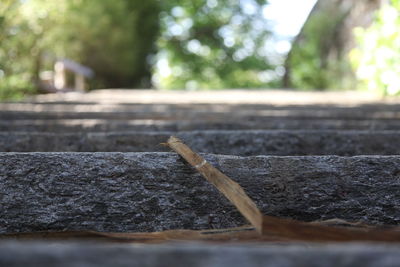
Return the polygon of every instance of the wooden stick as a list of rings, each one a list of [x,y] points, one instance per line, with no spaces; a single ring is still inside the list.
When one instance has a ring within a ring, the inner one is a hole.
[[[249,198],[240,185],[232,180],[210,164],[203,158],[192,150],[179,139],[173,136],[168,139],[168,145],[194,167],[226,197],[230,200],[244,217],[254,226],[260,234],[262,231],[262,214],[259,210],[254,202]]]
[[[133,243],[161,243],[169,241],[191,241],[195,240],[200,241],[215,242],[219,243],[232,242],[236,243],[241,242],[292,242],[289,240],[274,236],[262,236],[252,227],[240,227],[236,228],[219,229],[207,230],[170,230],[159,232],[130,232],[126,233],[116,232],[77,231],[38,232],[26,232],[18,233],[0,234],[0,240],[40,240],[95,240],[109,242],[115,242],[122,243],[126,242]]]
[[[271,235],[292,240],[315,241],[371,241],[394,242],[400,242],[400,233],[399,228],[385,230],[376,228],[364,227],[360,228],[340,227],[327,226],[320,223],[310,223],[270,216],[263,216],[253,201],[249,198],[240,185],[235,182],[215,168],[199,155],[193,151],[178,138],[171,136],[168,141],[168,145],[194,167],[223,194],[232,202],[245,218],[249,220],[259,233],[263,235]]]
[[[288,219],[279,218],[271,216],[263,216],[263,223],[262,234],[266,235],[270,234],[294,240],[313,241],[330,241],[341,242],[364,241],[397,242],[400,242],[400,232],[398,227],[391,229],[384,229],[365,227],[356,228],[348,227],[340,227],[328,226],[316,223],[304,222]]]

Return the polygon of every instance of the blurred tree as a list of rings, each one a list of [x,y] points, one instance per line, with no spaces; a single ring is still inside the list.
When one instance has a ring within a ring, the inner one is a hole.
[[[358,45],[351,53],[352,63],[356,70],[357,77],[360,81],[359,86],[370,90],[376,91],[383,95],[400,95],[400,34],[399,30],[400,26],[400,0],[392,0],[386,3],[379,11],[373,23],[369,28],[365,29],[360,28],[356,29]]]
[[[355,40],[353,32],[355,27],[367,27],[372,22],[375,12],[381,4],[381,0],[368,0],[364,1],[350,0],[319,0],[311,12],[300,33],[293,42],[292,48],[285,62],[285,74],[283,80],[284,86],[305,89],[348,89],[355,86],[355,79],[348,56],[348,54],[355,45]]]
[[[161,36],[158,41],[159,53],[154,61],[158,62],[155,69],[154,79],[157,85],[162,88],[182,89],[233,88],[251,88],[271,86],[275,86],[279,71],[275,69],[279,60],[277,56],[271,43],[272,36],[268,29],[270,28],[262,14],[262,7],[267,1],[245,0],[240,1],[230,0],[195,0],[191,1],[175,0],[162,2],[161,25]]]
[[[34,53],[35,41],[34,34],[29,27],[28,23],[22,19],[19,13],[19,9],[21,5],[20,1],[14,0],[3,0],[0,6],[0,99],[13,99],[22,97],[23,95],[34,91],[34,85],[32,82],[34,79],[33,71],[34,66],[34,62],[31,58],[31,53]],[[20,34],[25,32],[28,34]]]
[[[95,69],[96,77],[91,87],[97,88],[112,87],[151,87],[151,76],[155,84],[162,88],[184,88],[189,89],[206,88],[260,88],[281,86],[281,78],[286,70],[283,82],[286,87],[321,89],[337,87],[350,87],[354,81],[354,74],[351,69],[347,55],[355,43],[353,32],[354,27],[365,27],[370,24],[375,10],[380,6],[382,0],[319,0],[295,41],[283,68],[284,57],[276,51],[274,35],[269,31],[271,24],[262,14],[263,8],[268,4],[267,0],[195,0],[191,1],[175,0],[168,1],[152,0],[145,1],[133,0],[108,1],[104,0],[1,0],[0,9],[0,98],[10,98],[31,91],[38,83],[40,70],[51,68],[52,59],[67,57]],[[353,53],[355,61],[366,62],[360,53]],[[377,27],[369,33],[375,36],[381,28]],[[392,47],[395,52],[397,47]]]
[[[19,92],[29,91],[37,85],[40,70],[53,59],[67,57],[90,67],[96,72],[95,87],[150,87],[151,69],[147,59],[156,50],[155,41],[159,34],[159,27],[158,18],[160,9],[158,0],[139,1],[125,0],[116,1],[74,0],[59,0],[55,1],[37,0],[2,0],[0,8],[0,98],[9,98],[20,96]]]
[[[135,88],[139,87],[146,88],[150,87],[151,70],[148,58],[156,49],[155,43],[159,33],[159,25],[158,20],[160,8],[158,0],[137,1],[128,0],[110,1],[80,0],[82,1],[72,1],[67,11],[67,19],[64,24],[64,29],[68,29],[68,33],[64,32],[64,44],[73,44],[76,50],[71,53],[66,46],[63,50],[66,55],[92,68],[97,76],[97,87],[122,87]]]

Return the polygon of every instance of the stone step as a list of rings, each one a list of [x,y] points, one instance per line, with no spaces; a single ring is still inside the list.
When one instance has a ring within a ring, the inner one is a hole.
[[[274,90],[270,89],[266,90],[210,90],[188,91],[177,90],[173,91],[169,90],[120,90],[110,89],[108,90],[94,90],[84,94],[79,93],[57,94],[51,94],[38,96],[31,100],[35,102],[48,103],[57,103],[61,102],[78,103],[82,102],[91,103],[113,103],[137,103],[146,104],[157,103],[194,104],[198,103],[233,104],[262,104],[285,105],[305,105],[316,104],[320,105],[337,104],[345,106],[351,106],[365,104],[367,105],[380,103],[395,104],[400,102],[395,98],[387,98],[383,99],[377,95],[371,92],[340,91],[332,92],[319,92],[313,91],[305,92],[289,90]]]
[[[254,155],[338,155],[346,156],[359,155],[395,155],[400,154],[400,131],[331,131],[305,130],[233,131],[217,131],[162,132],[123,132],[101,133],[54,133],[32,132],[0,132],[0,152],[7,152],[101,152],[147,152],[170,151],[170,149],[159,144],[166,142],[170,135],[175,135],[181,138],[196,151],[207,153],[247,156]]]
[[[373,114],[396,113],[400,112],[400,104],[383,104],[376,103],[376,104],[344,106],[339,103],[335,105],[283,105],[261,104],[237,104],[216,103],[212,104],[202,103],[175,104],[163,103],[148,103],[144,104],[136,103],[118,103],[116,104],[92,102],[63,102],[51,103],[18,102],[14,103],[0,103],[0,111],[27,112],[120,112],[135,112],[139,113],[148,112],[161,112],[165,113],[178,112],[193,112],[202,113],[206,112],[225,113],[231,113],[233,112],[246,114],[253,113],[270,113],[274,114],[279,112],[292,113],[301,113],[308,114],[311,112],[317,112],[323,115],[330,113],[334,114],[353,113],[368,113]]]
[[[273,119],[287,118],[300,119],[326,119],[359,120],[371,119],[388,120],[398,120],[400,117],[400,112],[396,111],[392,112],[388,111],[382,112],[366,112],[362,110],[354,111],[339,110],[335,112],[329,111],[317,111],[313,110],[301,111],[269,110],[258,111],[228,112],[198,111],[195,110],[191,111],[148,112],[146,111],[141,112],[133,111],[101,111],[81,112],[69,111],[57,112],[35,111],[0,111],[0,119],[5,120],[12,120],[41,119],[45,120],[52,119],[111,119],[122,120],[145,119],[168,120],[234,120],[241,121],[252,120],[263,121]]]
[[[218,191],[174,153],[12,153],[0,153],[0,194],[1,198],[0,213],[0,233],[57,230],[88,230],[121,232],[132,231],[156,231],[170,229],[203,229],[241,226],[246,223],[237,211]],[[348,157],[326,156],[286,157],[263,156],[253,157],[226,156],[205,154],[206,159],[241,185],[265,214],[308,221],[338,218],[350,221],[361,221],[373,224],[400,224],[400,156],[366,156]]]
[[[4,103],[0,105],[0,118],[9,120],[18,119],[80,119],[84,118],[91,119],[161,119],[169,120],[174,119],[225,119],[229,117],[241,118],[246,119],[250,118],[254,119],[290,117],[295,118],[358,119],[396,119],[400,118],[400,105],[369,105],[349,107],[337,106],[306,105],[302,106],[289,106],[226,104],[117,104],[70,104],[68,103],[60,104]]]
[[[251,121],[248,120],[240,121],[230,119],[222,120],[205,120],[201,119],[191,120],[139,120],[127,120],[83,119],[67,119],[31,120],[0,120],[0,131],[28,131],[59,132],[63,133],[68,132],[84,132],[115,131],[181,131],[204,130],[244,130],[255,129],[259,130],[264,129],[303,129],[340,130],[400,130],[400,120],[346,120],[304,119],[284,118],[285,117],[259,121],[255,120]]]
[[[109,244],[101,244],[90,242],[37,242],[1,241],[0,246],[0,265],[9,267],[22,266],[45,267],[55,266],[70,267],[82,266],[99,267],[107,266],[122,267],[130,266],[134,267],[153,266],[151,267],[180,266],[202,267],[207,266],[255,267],[264,266],[284,267],[307,266],[334,267],[354,267],[358,266],[367,267],[396,267],[400,261],[400,249],[399,245],[375,244],[323,244],[313,245],[309,244],[275,245],[262,245],[248,244],[232,245],[188,243],[178,243],[155,245]]]

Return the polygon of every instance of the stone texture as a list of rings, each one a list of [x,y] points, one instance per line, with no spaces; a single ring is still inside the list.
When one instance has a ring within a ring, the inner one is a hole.
[[[247,266],[252,267],[264,266],[285,267],[304,266],[313,267],[317,266],[322,267],[393,267],[398,266],[400,259],[400,247],[393,245],[346,244],[342,245],[293,245],[281,246],[265,245],[261,246],[251,245],[231,245],[225,246],[217,245],[188,243],[178,244],[151,245],[105,244],[69,242],[27,242],[1,241],[0,246],[0,265],[10,267],[24,266],[39,267],[57,266],[62,267],[76,267],[81,266],[92,267],[112,266],[116,267],[177,266],[189,266],[194,267],[207,266],[224,267],[228,266],[237,267]]]
[[[338,105],[284,105],[262,104],[249,104],[237,103],[233,104],[219,103],[212,104],[208,103],[148,103],[144,104],[136,103],[109,103],[76,101],[72,102],[60,101],[62,102],[34,102],[0,103],[0,112],[8,111],[15,112],[50,113],[67,112],[73,112],[77,113],[84,112],[124,112],[131,113],[135,112],[139,114],[150,113],[163,113],[167,114],[180,113],[219,113],[225,114],[234,113],[244,115],[273,115],[277,116],[284,115],[304,115],[325,116],[345,114],[351,114],[366,115],[380,117],[389,117],[389,115],[394,115],[400,113],[400,104],[391,105],[380,103],[365,105],[346,106]]]
[[[175,132],[197,151],[224,154],[251,155],[264,154],[283,155],[330,154],[346,155],[369,154],[399,154],[398,133],[381,130],[400,130],[400,106],[396,100],[377,101],[375,97],[360,94],[253,91],[207,92],[167,92],[114,90],[93,92],[86,94],[65,94],[40,96],[30,102],[0,104],[0,142],[0,151],[156,151],[166,149],[157,145]],[[239,226],[246,223],[242,217],[226,199],[174,153],[10,153],[0,153],[0,233],[61,230],[132,231],[154,231],[170,229],[203,229]],[[243,186],[265,214],[292,218],[307,221],[336,218],[375,224],[400,225],[400,156],[374,156],[340,157],[335,156],[279,157],[272,156],[244,157],[204,154],[209,161]],[[0,266],[198,266],[363,266],[398,266],[400,259],[400,247],[393,245],[343,244],[339,245],[305,244],[280,245],[262,244],[222,244],[179,243],[159,245],[108,244],[85,241],[36,242],[0,240]],[[261,130],[278,129],[282,131],[236,131],[250,129]],[[365,131],[340,131],[336,130],[369,130]],[[237,130],[229,133],[221,130]]]
[[[316,131],[308,130],[286,131],[238,131],[202,131],[180,132],[118,132],[110,133],[71,133],[67,134],[55,133],[38,133],[26,132],[0,133],[0,152],[32,152],[36,151],[45,152],[114,152],[146,152],[169,151],[169,149],[159,144],[165,142],[172,135],[176,135],[181,138],[196,151],[207,153],[244,156],[261,155],[337,155],[345,156],[354,155],[394,155],[400,152],[400,132],[396,131]]]
[[[400,131],[322,131],[318,130],[266,131],[220,131],[163,132],[78,133],[65,134],[21,132],[5,133],[0,133],[0,152],[28,152],[32,151],[51,152],[60,152],[64,151],[79,152],[146,152],[169,151],[170,149],[159,144],[167,141],[169,136],[176,135],[182,139],[195,150],[199,152],[219,154],[247,156],[252,155],[341,155],[345,156],[352,155],[391,155],[398,154],[400,150]]]
[[[89,119],[116,119],[121,120],[144,119],[181,120],[195,120],[199,119],[222,120],[235,120],[239,121],[256,120],[261,122],[267,120],[283,118],[283,117],[297,119],[309,119],[313,118],[324,119],[351,119],[353,120],[368,119],[398,120],[400,117],[400,111],[369,111],[361,109],[339,109],[333,110],[315,109],[293,110],[282,110],[271,108],[263,110],[235,110],[219,111],[207,110],[209,111],[196,110],[194,106],[192,110],[173,110],[163,111],[145,110],[141,111],[133,110],[124,110],[104,111],[100,110],[88,111],[64,110],[58,111],[27,110],[22,111],[16,110],[4,110],[0,111],[0,119],[8,120],[45,119],[80,119],[84,118]]]
[[[155,231],[169,229],[200,229],[230,227],[242,225],[246,222],[230,203],[178,156],[173,153],[0,153],[0,215],[0,233],[48,230],[89,230],[122,232],[129,231]],[[205,158],[243,186],[265,214],[287,217],[307,221],[322,219],[339,218],[352,221],[362,221],[374,224],[400,224],[400,156],[369,156],[347,157],[328,156],[288,157],[269,157],[265,156],[251,157],[221,156],[206,154]]]
[[[317,129],[324,130],[400,130],[400,120],[385,120],[367,119],[359,120],[309,119],[278,118],[259,121],[255,120],[250,120],[240,121],[228,119],[222,120],[205,120],[199,118],[195,120],[145,120],[127,120],[83,119],[57,119],[39,120],[35,119],[29,120],[0,120],[0,131],[32,131],[59,132],[63,133],[68,132],[131,131],[181,131],[204,130],[245,130],[254,129],[258,130],[265,129],[280,129],[284,130],[295,129],[308,129],[313,130]]]
[[[218,120],[222,121],[226,120],[237,121],[256,120],[261,121],[284,118],[303,119],[345,119],[349,120],[372,119],[394,120],[400,118],[400,105],[384,105],[380,104],[372,105],[364,105],[352,107],[347,107],[331,105],[277,106],[265,104],[256,104],[252,105],[240,104],[167,104],[140,104],[128,103],[110,104],[66,102],[57,104],[49,103],[6,103],[0,104],[0,118],[4,120],[45,119],[43,120],[56,119],[118,119],[122,120],[133,119],[189,120],[197,120],[201,119]]]
[[[257,104],[290,105],[305,105],[314,104],[323,105],[332,104],[344,106],[350,106],[366,104],[369,105],[378,103],[395,104],[400,102],[396,99],[387,99],[383,102],[381,97],[372,92],[349,91],[323,92],[319,92],[315,91],[309,92],[289,90],[245,90],[241,89],[229,90],[205,90],[193,91],[171,90],[131,90],[103,89],[101,90],[94,90],[84,94],[79,93],[57,94],[50,94],[37,96],[31,99],[33,102],[48,103],[71,102],[78,103],[139,103],[143,104],[164,103],[186,104],[205,103],[222,104],[220,103],[233,104]]]

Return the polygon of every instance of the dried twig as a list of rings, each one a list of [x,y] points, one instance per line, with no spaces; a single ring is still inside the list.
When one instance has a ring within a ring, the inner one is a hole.
[[[194,152],[178,138],[171,136],[168,141],[168,145],[194,167],[210,182],[236,206],[243,216],[249,220],[259,233],[266,235],[271,235],[295,240],[314,241],[371,241],[400,242],[400,231],[397,229],[385,230],[376,228],[364,227],[355,228],[326,226],[321,223],[309,223],[269,216],[263,216],[261,212],[240,186],[210,164],[198,154]]]
[[[206,161],[206,160],[194,152],[179,139],[175,137],[171,136],[168,141],[169,146],[194,167],[211,183],[223,194],[228,198],[248,221],[261,233],[262,229],[262,214],[259,210],[256,205],[247,195],[239,184],[233,181]]]
[[[237,228],[233,228],[214,230],[171,230],[159,232],[143,232],[123,233],[107,232],[85,231],[68,231],[46,232],[30,232],[20,233],[0,234],[0,240],[4,239],[21,240],[35,240],[39,239],[44,240],[92,240],[123,243],[123,242],[136,243],[161,243],[169,241],[191,241],[195,240],[200,241],[215,242],[219,243],[224,242],[281,242],[291,241],[280,237],[272,236],[262,236],[252,227],[239,227]]]

